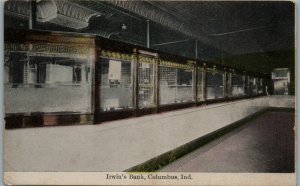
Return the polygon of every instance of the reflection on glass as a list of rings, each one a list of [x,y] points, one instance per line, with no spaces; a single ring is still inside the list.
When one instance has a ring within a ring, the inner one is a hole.
[[[248,81],[248,94],[249,96],[256,95],[257,93],[257,85],[256,87],[257,83],[257,79],[251,76],[249,76]]]
[[[175,103],[181,103],[193,101],[193,87],[192,83],[193,81],[192,70],[173,68],[174,67],[169,67],[161,66],[160,69],[160,103],[161,105]]]
[[[111,59],[103,57],[101,59],[101,74],[100,97],[100,103],[101,111],[111,111],[127,109],[133,108],[133,103],[132,99],[133,93],[132,78],[132,65],[131,61],[124,60],[118,59]]]
[[[257,95],[258,91],[257,90],[257,85],[258,83],[257,78],[254,78],[253,83],[253,91],[254,95]]]
[[[91,112],[91,69],[92,55],[84,55],[56,54],[25,52],[6,52],[5,57],[5,95],[6,113],[42,112],[77,112],[86,113]]]
[[[218,71],[209,70],[208,72],[207,70],[207,99],[216,99],[223,98],[224,96],[224,72]]]
[[[139,92],[139,108],[146,108],[153,107],[155,106],[154,101],[154,65],[153,63],[139,62],[138,65],[138,70],[139,80],[138,84],[139,88],[138,94]]]
[[[263,92],[263,79],[262,78],[258,78],[258,82],[257,86],[258,94],[262,94]]]
[[[177,99],[179,102],[183,102],[194,101],[193,98],[193,79],[192,70],[180,69],[178,69],[177,72],[178,76],[177,81]]]
[[[234,97],[241,96],[245,95],[244,84],[244,76],[236,74],[233,74],[232,77],[232,96]]]
[[[232,78],[231,80],[232,76],[232,73],[228,72],[226,74],[226,96],[228,97],[232,97]]]
[[[203,89],[203,84],[204,84],[203,80],[203,76],[204,72],[203,74],[203,69],[199,69],[197,72],[197,100],[199,101],[203,101],[204,99],[203,92],[204,94]]]

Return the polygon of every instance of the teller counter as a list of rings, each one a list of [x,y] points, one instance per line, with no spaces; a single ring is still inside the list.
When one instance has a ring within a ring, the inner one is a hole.
[[[233,101],[239,99],[251,98],[265,95],[264,86],[269,77],[259,73],[250,72],[202,61],[169,54],[140,46],[123,43],[92,35],[39,31],[5,30],[4,82],[5,120],[7,129],[30,127],[74,125],[83,124],[98,124],[108,121],[157,113],[198,106],[204,106],[212,103]]]

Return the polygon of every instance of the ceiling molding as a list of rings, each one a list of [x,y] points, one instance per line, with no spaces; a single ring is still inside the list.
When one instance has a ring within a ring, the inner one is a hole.
[[[58,8],[58,13],[68,17],[82,21],[88,23],[89,19],[93,16],[101,16],[102,14],[98,12],[91,10],[87,8],[74,3],[72,3],[68,1],[59,0],[55,0],[55,2]]]
[[[46,0],[48,1],[41,1],[37,3],[37,21],[42,22],[47,22],[52,20],[56,18],[57,16],[57,7],[54,1],[50,0]]]
[[[41,0],[37,2],[37,21],[45,23],[45,22],[49,22],[63,26],[75,29],[81,29],[87,27],[89,24],[89,19],[94,16],[102,16],[102,14],[98,12],[91,10],[87,8],[74,3],[72,3],[66,0]],[[12,0],[6,2],[4,7],[5,13],[22,18],[27,19],[29,18],[30,11],[30,7],[29,2],[17,0]]]

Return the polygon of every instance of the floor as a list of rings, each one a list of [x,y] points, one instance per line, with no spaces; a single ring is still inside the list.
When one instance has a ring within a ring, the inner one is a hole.
[[[241,127],[194,151],[172,163],[162,168],[160,171],[165,172],[248,172],[288,173],[294,172],[295,166],[294,167],[295,137],[294,132],[295,114],[291,112],[279,112],[275,111],[265,113],[258,117],[246,123]]]

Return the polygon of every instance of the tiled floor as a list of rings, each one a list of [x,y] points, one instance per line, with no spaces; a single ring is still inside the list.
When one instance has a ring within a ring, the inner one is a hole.
[[[295,146],[294,134],[295,114],[291,112],[268,112],[248,122],[244,125],[236,130],[229,133],[206,145],[194,151],[174,162],[161,169],[162,172],[256,172],[287,173],[294,172],[294,156]]]

